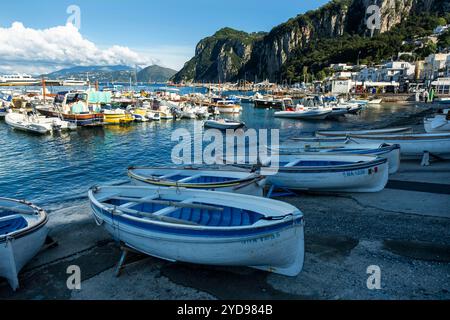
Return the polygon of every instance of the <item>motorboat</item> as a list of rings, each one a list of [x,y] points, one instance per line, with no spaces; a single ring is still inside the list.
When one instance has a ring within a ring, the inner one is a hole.
[[[332,108],[310,107],[305,107],[301,105],[297,105],[295,109],[289,109],[282,111],[274,112],[274,116],[278,118],[303,119],[310,120],[322,120],[328,117],[332,112]]]
[[[14,129],[27,132],[41,134],[46,134],[55,131],[67,130],[71,130],[76,129],[76,126],[69,122],[56,117],[49,118],[35,114],[36,113],[30,114],[25,113],[9,112],[5,117],[5,121],[8,125]]]
[[[237,121],[226,119],[218,119],[212,120],[212,119],[204,122],[204,127],[206,128],[222,130],[226,130],[229,129],[234,130],[245,127],[245,123]]]

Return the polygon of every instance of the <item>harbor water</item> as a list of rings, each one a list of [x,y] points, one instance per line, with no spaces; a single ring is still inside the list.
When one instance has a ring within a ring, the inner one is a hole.
[[[107,126],[103,128],[79,128],[75,131],[58,133],[44,136],[38,136],[12,130],[1,120],[0,125],[0,188],[2,196],[28,200],[47,207],[60,202],[85,197],[89,187],[98,184],[125,181],[128,166],[153,166],[172,165],[171,152],[177,141],[172,141],[171,136],[176,129],[184,128],[193,133],[195,124],[201,126],[201,121],[179,120],[142,123],[137,123],[125,126]],[[280,140],[302,135],[307,136],[318,130],[325,130],[351,128],[376,128],[385,127],[397,120],[423,111],[422,107],[411,105],[393,105],[369,106],[358,115],[348,115],[337,121],[304,121],[285,119],[277,119],[273,117],[274,110],[256,109],[250,104],[243,104],[243,112],[234,118],[244,121],[249,129],[280,129]]]

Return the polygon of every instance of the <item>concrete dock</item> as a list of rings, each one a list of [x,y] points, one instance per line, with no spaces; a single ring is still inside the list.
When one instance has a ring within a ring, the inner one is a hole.
[[[147,299],[450,299],[450,162],[433,163],[430,167],[420,167],[420,161],[402,163],[400,172],[392,176],[388,187],[383,192],[372,194],[320,194],[304,193],[294,197],[278,198],[299,207],[304,212],[306,224],[305,229],[306,253],[304,269],[298,277],[290,278],[246,268],[223,268],[172,263],[145,256],[131,256],[120,277],[115,277],[115,267],[120,257],[120,249],[102,228],[97,227],[91,215],[87,199],[63,205],[50,213],[51,236],[59,245],[42,251],[25,269],[20,275],[21,289],[14,293],[4,281],[0,280],[0,299],[132,299],[136,300]],[[81,290],[69,290],[66,284],[68,277],[67,268],[73,264],[81,268]],[[367,286],[368,266],[379,266],[381,273],[381,289],[370,290]]]

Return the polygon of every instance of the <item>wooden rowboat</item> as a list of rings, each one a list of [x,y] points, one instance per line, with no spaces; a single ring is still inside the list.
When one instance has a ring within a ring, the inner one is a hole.
[[[443,134],[396,134],[374,135],[349,135],[348,137],[353,141],[357,143],[380,143],[399,144],[401,149],[401,155],[402,159],[421,159],[426,152],[444,159],[450,159],[450,133]]]
[[[388,166],[387,159],[372,156],[362,155],[329,154],[317,153],[306,153],[299,155],[279,155],[279,164],[271,163],[271,168],[264,168],[267,176],[268,183],[278,187],[296,190],[327,191],[332,192],[378,192],[384,189],[388,181]]]
[[[0,198],[0,277],[6,278],[14,291],[19,287],[18,274],[21,270],[39,251],[44,243],[48,233],[46,226],[48,220],[47,213],[43,210],[27,202],[4,198]]]
[[[112,186],[93,187],[88,193],[94,217],[98,225],[102,226],[118,241],[142,253],[167,260],[207,265],[228,266],[247,266],[288,276],[296,276],[301,272],[304,259],[304,244],[303,215],[297,208],[285,203],[264,198],[222,192],[172,188]]]
[[[227,192],[238,193],[259,196],[263,196],[264,178],[257,174],[246,170],[229,170],[225,168],[213,168],[171,167],[132,167],[128,169],[128,174],[135,185],[143,186],[178,187],[195,189],[212,190]]]
[[[412,132],[412,128],[408,127],[403,127],[401,128],[392,128],[372,130],[366,130],[350,131],[352,130],[344,131],[320,131],[316,132],[316,136],[319,137],[343,137],[353,135],[377,135],[384,134],[405,133]]]

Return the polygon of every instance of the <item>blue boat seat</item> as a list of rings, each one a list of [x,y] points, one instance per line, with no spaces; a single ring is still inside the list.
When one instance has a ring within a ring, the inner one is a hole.
[[[224,207],[224,211],[218,211],[193,208],[181,208],[170,213],[168,216],[174,218],[196,223],[204,226],[215,227],[235,227],[252,225],[263,218],[264,216],[258,213],[238,208],[228,207]]]
[[[15,232],[23,229],[27,227],[28,225],[28,221],[27,223],[26,219],[21,216],[12,216],[11,219],[8,219],[0,221],[0,236]]]

